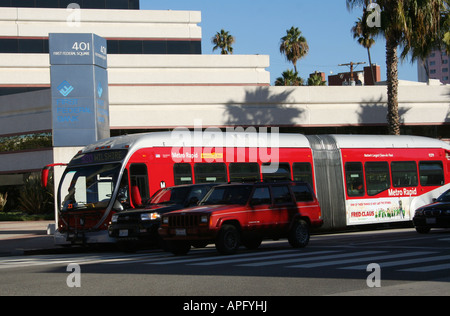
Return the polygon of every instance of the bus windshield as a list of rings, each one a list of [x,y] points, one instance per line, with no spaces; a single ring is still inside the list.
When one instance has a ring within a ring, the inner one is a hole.
[[[121,164],[117,163],[106,164],[90,166],[86,166],[68,167],[63,175],[59,192],[59,208],[61,211],[84,210],[98,209],[107,207],[112,197],[113,192],[118,180]]]

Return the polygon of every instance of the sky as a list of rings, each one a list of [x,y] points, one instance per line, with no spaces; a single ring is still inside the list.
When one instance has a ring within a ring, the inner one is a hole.
[[[350,71],[348,67],[341,67],[337,65],[353,62],[365,62],[369,65],[367,50],[358,44],[351,34],[351,28],[362,14],[362,9],[358,8],[348,12],[345,0],[323,0],[319,1],[307,0],[234,0],[221,1],[217,0],[140,0],[140,8],[146,10],[178,10],[201,11],[202,21],[199,25],[202,29],[202,54],[219,54],[218,50],[213,53],[211,39],[215,34],[223,28],[235,37],[234,54],[245,55],[252,55],[257,54],[270,56],[270,67],[266,69],[271,73],[271,83],[281,76],[282,72],[293,67],[279,51],[280,40],[292,26],[298,27],[308,42],[310,50],[308,55],[297,63],[299,74],[302,78],[306,78],[315,71],[321,71],[327,75]],[[376,38],[376,43],[371,50],[372,62],[380,65],[382,80],[386,80],[385,39],[381,36]],[[417,64],[407,59],[399,64],[399,79],[417,81]],[[362,65],[355,70],[362,70]]]

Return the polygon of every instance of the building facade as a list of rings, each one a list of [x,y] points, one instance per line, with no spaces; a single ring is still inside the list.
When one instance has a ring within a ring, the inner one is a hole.
[[[430,79],[440,80],[441,83],[446,84],[450,84],[450,57],[445,51],[437,50],[433,50],[429,57],[423,61],[418,63],[418,82],[426,82]]]

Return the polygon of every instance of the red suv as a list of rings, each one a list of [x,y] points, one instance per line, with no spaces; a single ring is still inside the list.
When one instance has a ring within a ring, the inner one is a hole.
[[[278,239],[287,237],[291,246],[298,248],[307,246],[310,238],[310,227],[320,227],[323,223],[320,206],[310,186],[305,183],[293,182],[285,183],[228,184],[217,186],[210,191],[197,207],[171,212],[163,215],[161,227],[159,231],[160,236],[170,244],[171,251],[175,254],[179,255],[188,253],[192,245],[215,243],[217,251],[222,254],[234,254],[241,244],[250,249],[257,249],[264,238]]]

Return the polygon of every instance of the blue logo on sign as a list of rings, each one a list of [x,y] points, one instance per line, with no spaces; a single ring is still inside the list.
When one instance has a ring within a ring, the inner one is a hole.
[[[60,93],[65,97],[67,97],[74,89],[74,87],[70,85],[67,81],[63,81],[57,88]]]
[[[98,85],[97,90],[99,98],[101,98],[103,93],[103,89],[101,84],[99,81]]]

